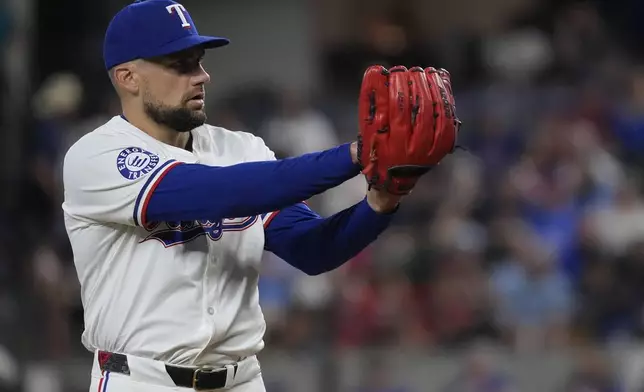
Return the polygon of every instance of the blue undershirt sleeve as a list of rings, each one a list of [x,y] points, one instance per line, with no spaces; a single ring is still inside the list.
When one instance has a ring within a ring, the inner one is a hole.
[[[361,168],[352,162],[349,143],[324,151],[278,160],[242,163],[224,167],[215,167],[198,164],[179,164],[171,168],[161,178],[142,189],[141,194],[149,194],[144,200],[142,209],[143,225],[147,222],[172,221],[212,220],[252,216],[273,212],[302,201],[337,186],[359,174]]]
[[[305,203],[299,203],[279,211],[267,224],[265,228],[265,249],[273,253],[291,265],[309,275],[316,275],[330,271],[337,268],[355,256],[375,240],[390,224],[395,213],[382,214],[376,213],[364,199],[358,203],[327,218],[323,218],[313,211]]]

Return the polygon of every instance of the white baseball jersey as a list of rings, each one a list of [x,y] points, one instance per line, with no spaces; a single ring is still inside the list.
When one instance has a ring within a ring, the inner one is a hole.
[[[193,130],[193,152],[160,142],[132,125],[119,115],[85,136],[70,148],[65,157],[63,171],[65,195],[63,206],[66,227],[73,251],[85,314],[85,328],[81,342],[91,351],[98,349],[141,356],[184,365],[216,364],[251,355],[262,349],[265,323],[258,301],[259,268],[264,249],[264,223],[271,215],[209,221],[154,223],[145,221],[145,212],[152,192],[168,170],[181,162],[223,166],[249,161],[274,160],[275,156],[265,145],[262,139],[246,133],[205,125]],[[217,203],[218,194],[211,194],[212,202]]]

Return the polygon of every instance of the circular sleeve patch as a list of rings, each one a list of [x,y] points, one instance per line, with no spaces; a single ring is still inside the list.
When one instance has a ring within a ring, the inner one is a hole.
[[[148,174],[158,165],[160,160],[158,156],[146,150],[136,147],[129,147],[124,149],[118,154],[116,162],[117,168],[120,174],[127,180],[136,180]]]

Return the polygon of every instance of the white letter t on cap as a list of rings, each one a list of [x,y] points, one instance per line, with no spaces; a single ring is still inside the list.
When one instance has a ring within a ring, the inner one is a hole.
[[[173,4],[166,7],[167,10],[171,15],[175,9],[180,18],[182,22],[182,27],[186,28],[190,28],[191,26],[188,22],[183,12],[185,11],[187,12],[183,5],[179,4]]]

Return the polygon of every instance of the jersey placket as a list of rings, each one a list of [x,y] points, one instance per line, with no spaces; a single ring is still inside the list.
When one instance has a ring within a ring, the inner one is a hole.
[[[210,251],[212,256],[208,260],[207,265],[204,271],[205,295],[207,303],[206,312],[206,318],[208,322],[210,334],[209,338],[205,345],[205,348],[209,347],[217,337],[217,334],[219,325],[217,324],[218,316],[220,312],[217,294],[219,292],[218,281],[215,276],[217,268],[217,264],[219,259],[217,248],[214,243],[209,243]]]

